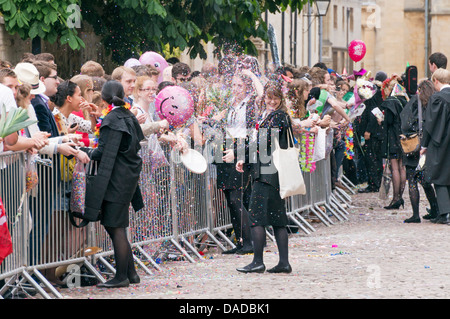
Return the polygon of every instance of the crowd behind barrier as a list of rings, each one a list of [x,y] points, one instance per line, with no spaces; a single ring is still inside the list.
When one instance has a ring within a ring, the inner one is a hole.
[[[24,152],[0,152],[0,195],[4,200],[8,223],[13,243],[13,253],[7,257],[0,267],[0,277],[5,283],[0,290],[0,295],[20,289],[30,293],[37,292],[45,298],[62,298],[61,294],[43,274],[49,269],[75,270],[66,277],[68,288],[80,283],[80,278],[84,276],[100,282],[105,282],[105,278],[116,270],[111,264],[113,252],[110,240],[100,223],[91,223],[85,228],[75,228],[69,221],[70,192],[71,188],[69,166],[62,165],[57,155],[48,158],[44,156],[32,168],[27,163],[29,155]],[[166,164],[157,168],[153,167],[149,157],[148,145],[143,142],[140,154],[143,159],[143,167],[139,183],[146,208],[135,213],[130,205],[130,223],[128,234],[134,253],[134,260],[147,274],[153,274],[152,269],[161,270],[161,261],[171,256],[177,256],[192,262],[202,258],[200,251],[205,247],[213,246],[222,251],[235,244],[231,235],[227,233],[232,227],[222,191],[217,189],[215,164],[209,164],[205,174],[190,173],[179,159],[179,155],[168,146],[164,147],[164,154],[168,160]],[[307,215],[312,214],[327,226],[347,219],[344,204],[352,199],[341,200],[331,190],[330,162],[328,158],[317,163],[317,169],[311,173],[303,173],[307,191],[306,195],[299,195],[286,198],[286,211],[293,225],[306,235],[316,230],[307,219]],[[28,186],[30,170],[36,172],[39,182],[30,190]],[[267,235],[274,241],[268,228]],[[87,271],[80,273],[81,266]]]
[[[192,72],[187,64],[172,59],[169,66],[162,70],[150,60],[127,61],[109,74],[95,61],[87,61],[77,75],[65,81],[58,76],[57,63],[51,55],[27,55],[14,67],[5,61],[0,61],[0,95],[7,107],[7,114],[16,107],[38,121],[0,139],[0,198],[5,207],[0,212],[0,231],[9,230],[12,244],[0,242],[0,298],[21,293],[26,296],[37,293],[45,298],[62,297],[57,288],[62,277],[66,287],[98,284],[98,288],[119,287],[140,282],[139,276],[130,274],[130,245],[134,263],[150,275],[167,261],[186,260],[193,263],[203,259],[203,250],[213,248],[225,254],[253,253],[253,264],[235,270],[244,272],[264,270],[261,248],[265,235],[277,245],[281,262],[266,272],[291,272],[287,251],[287,229],[306,236],[316,231],[317,223],[328,227],[347,221],[355,189],[360,193],[379,193],[381,199],[386,199],[392,181],[392,201],[383,209],[397,209],[403,204],[404,166],[405,155],[400,145],[400,133],[411,134],[420,119],[413,115],[419,96],[424,108],[440,92],[446,98],[450,81],[446,57],[438,52],[429,57],[432,79],[420,81],[417,90],[411,85],[413,65],[401,77],[362,69],[351,74],[340,74],[320,62],[313,66],[294,67],[270,65],[262,72],[255,58],[230,51],[215,65],[206,62],[201,71]],[[87,211],[98,213],[98,203],[105,204],[102,222],[91,222],[85,227],[74,227],[71,202],[79,200],[77,173],[81,163],[87,171],[105,170],[108,163],[97,167],[95,160],[103,145],[113,144],[100,133],[104,118],[119,120],[119,110],[133,123],[133,154],[113,170],[117,179],[101,185],[109,187],[108,199],[99,192],[89,193]],[[306,194],[291,196],[282,200],[278,191],[281,181],[266,177],[276,165],[264,151],[268,149],[262,137],[269,126],[279,138],[293,132]],[[418,197],[410,191],[420,182],[424,187],[432,210],[424,218],[436,223],[450,223],[450,216],[441,202],[440,212],[430,183],[415,175],[419,153],[406,164],[413,216],[404,223],[419,223]],[[206,170],[201,173],[190,171],[179,152],[187,147],[201,152],[206,160]],[[188,98],[172,105],[172,111],[162,112],[161,97],[169,91]],[[248,181],[243,169],[242,154],[255,166]],[[424,133],[438,120],[425,112]],[[125,193],[139,181],[137,202]],[[276,215],[280,220],[271,219],[259,226],[260,215]],[[429,148],[428,154],[436,154],[433,144],[424,144],[419,155]],[[126,204],[118,209],[109,204],[114,200]],[[116,249],[119,241],[126,244],[126,249]],[[269,207],[260,197],[278,207]],[[439,163],[432,168],[437,171],[444,163]],[[221,161],[235,164],[215,165]],[[8,245],[12,246],[12,253],[5,250]],[[447,102],[438,105],[445,109]],[[261,187],[263,182],[271,187]]]

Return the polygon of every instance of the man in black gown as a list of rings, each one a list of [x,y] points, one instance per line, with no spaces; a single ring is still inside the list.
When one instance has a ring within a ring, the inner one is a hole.
[[[432,222],[442,224],[450,224],[450,171],[448,167],[450,155],[450,71],[443,69],[439,69],[433,73],[432,80],[438,92],[431,97],[426,110],[424,120],[424,126],[421,155],[426,152],[426,167],[429,171],[429,176],[435,188],[440,214],[437,218],[432,220]]]

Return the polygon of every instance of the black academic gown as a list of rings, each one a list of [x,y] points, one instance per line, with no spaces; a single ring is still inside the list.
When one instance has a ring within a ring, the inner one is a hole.
[[[390,96],[382,103],[381,107],[385,114],[385,117],[383,125],[385,130],[383,144],[383,154],[386,154],[387,159],[402,159],[403,153],[400,141],[401,129],[401,125],[400,114],[403,110],[403,106],[406,105],[406,100],[402,97],[394,97]]]
[[[272,135],[272,129],[278,130],[278,137],[280,148],[287,149],[289,145],[289,129],[291,129],[291,125],[289,115],[285,112],[281,110],[277,110],[268,115],[259,126],[257,142],[257,152],[258,156],[256,163],[252,164],[251,174],[252,180],[258,180],[261,182],[269,184],[279,191],[279,180],[277,171],[272,160],[272,154],[275,149],[274,147],[274,138]],[[267,134],[267,139],[263,134],[263,130],[266,130]],[[247,158],[253,155],[248,151]]]
[[[144,135],[136,118],[130,111],[122,107],[119,107],[112,110],[103,120],[101,125],[98,145],[97,149],[81,148],[86,151],[91,159],[100,162],[96,181],[97,185],[90,190],[90,195],[86,194],[86,209],[90,208],[97,209],[105,201],[123,204],[132,203],[135,210],[139,210],[142,206],[140,191],[138,183],[142,166],[142,160],[138,153],[141,147],[139,142],[144,139]],[[112,142],[118,142],[119,144],[117,152],[105,158],[101,157]],[[108,176],[108,179],[97,178],[99,176]],[[106,172],[106,167],[109,172]]]
[[[403,135],[408,136],[419,133],[418,103],[418,96],[414,95],[406,105],[400,115],[401,121],[401,131]],[[417,167],[419,160],[420,155],[418,151],[416,153],[408,155],[403,155],[403,164],[407,166],[413,167]],[[422,107],[422,117],[423,119],[426,110]]]
[[[437,185],[441,185],[450,186],[450,171],[449,167],[450,163],[450,88],[444,88],[439,92],[434,94],[429,101],[425,112],[423,132],[422,146],[427,148],[426,157],[426,168],[430,175],[431,182]]]

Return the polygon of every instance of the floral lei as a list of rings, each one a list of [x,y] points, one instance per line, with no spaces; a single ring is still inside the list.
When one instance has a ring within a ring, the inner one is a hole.
[[[354,155],[354,151],[353,132],[353,128],[351,124],[349,124],[349,126],[345,133],[345,148],[346,146],[345,154],[346,158],[350,160],[353,159]]]
[[[98,142],[100,134],[100,130],[102,123],[103,119],[110,113],[115,106],[112,104],[107,107],[108,108],[103,109],[102,113],[98,120],[95,128],[93,144],[93,148],[95,148],[98,146]],[[127,103],[121,107],[125,107],[124,108],[129,110],[131,107],[132,106],[128,103]]]
[[[316,168],[316,163],[312,161],[313,153],[314,155],[315,134],[311,133],[307,133],[302,136],[300,147],[300,163],[302,171],[307,172],[314,172]]]

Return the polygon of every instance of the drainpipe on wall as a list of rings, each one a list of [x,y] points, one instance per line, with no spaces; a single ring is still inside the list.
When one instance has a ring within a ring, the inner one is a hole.
[[[311,15],[312,11],[311,10],[311,6],[309,2],[308,5],[308,66],[311,67],[312,67],[312,56],[311,49],[312,51],[311,43],[312,41],[311,36],[312,38],[311,31],[311,19],[312,21]]]
[[[425,0],[425,5],[424,9],[425,13],[425,58],[425,77],[428,77],[429,75],[429,67],[428,63],[429,51],[429,0]]]

